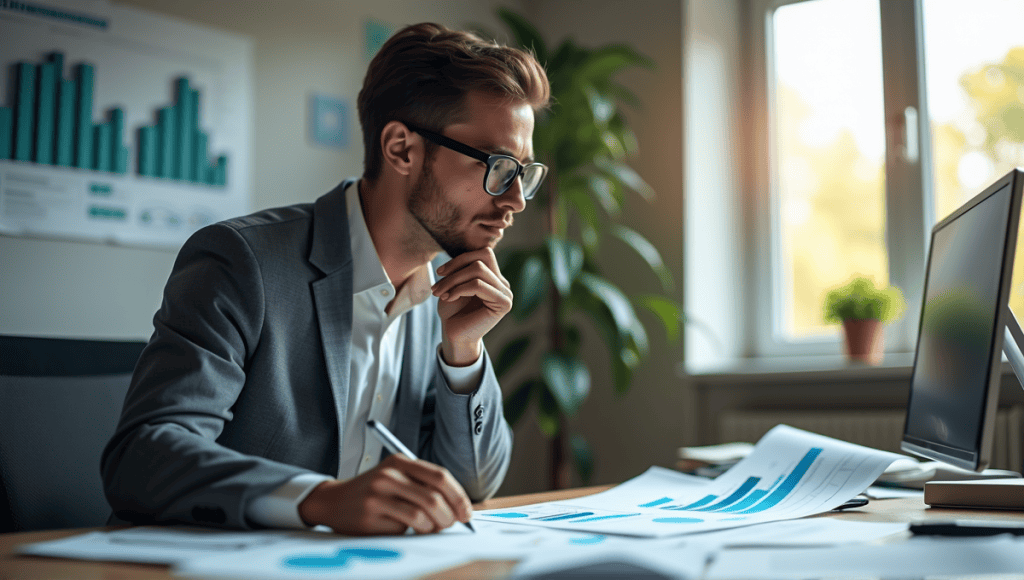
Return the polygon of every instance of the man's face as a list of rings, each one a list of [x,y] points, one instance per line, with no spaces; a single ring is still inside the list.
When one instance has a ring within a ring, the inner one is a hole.
[[[414,185],[408,203],[409,211],[440,248],[452,257],[468,251],[495,246],[502,237],[504,229],[512,224],[514,214],[526,208],[519,177],[505,193],[493,197],[485,191],[483,184],[486,164],[456,151],[437,146]],[[466,121],[450,125],[441,131],[445,136],[490,154],[509,154],[525,164],[533,160],[532,137],[534,118],[532,108],[526,103],[511,102],[482,93],[473,92],[466,97]]]

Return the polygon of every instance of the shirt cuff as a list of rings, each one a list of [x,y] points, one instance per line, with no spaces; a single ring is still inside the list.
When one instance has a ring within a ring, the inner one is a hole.
[[[444,359],[441,353],[441,348],[439,344],[437,351],[437,357],[443,374],[451,391],[457,394],[472,394],[479,386],[483,375],[484,365],[483,354],[481,349],[481,354],[475,362],[470,365],[462,367],[455,367],[447,364]]]
[[[252,523],[271,528],[303,529],[307,530],[315,528],[306,524],[300,516],[298,507],[313,489],[325,481],[334,479],[328,476],[314,473],[305,473],[296,476],[281,486],[266,495],[255,498],[246,507],[246,516]]]

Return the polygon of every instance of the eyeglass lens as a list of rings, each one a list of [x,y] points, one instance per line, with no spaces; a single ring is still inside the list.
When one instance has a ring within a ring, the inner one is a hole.
[[[494,161],[487,176],[486,187],[488,192],[498,196],[510,187],[517,174],[518,164],[511,159],[501,158]],[[528,199],[534,195],[544,175],[544,168],[539,165],[528,165],[523,167],[522,186],[524,197]]]

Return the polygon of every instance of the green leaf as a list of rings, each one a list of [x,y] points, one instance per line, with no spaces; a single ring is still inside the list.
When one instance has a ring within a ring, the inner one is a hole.
[[[538,425],[541,431],[549,437],[553,437],[557,435],[561,427],[561,415],[558,404],[551,392],[545,388],[541,388],[538,409]]]
[[[666,333],[666,337],[669,342],[673,342],[679,337],[683,318],[682,309],[679,304],[663,296],[655,295],[641,295],[634,298],[635,303],[645,308],[657,316],[664,326]]]
[[[574,292],[570,299],[584,313],[589,317],[602,337],[605,344],[609,351],[609,358],[615,391],[620,394],[629,390],[633,376],[631,364],[635,364],[637,356],[634,346],[630,345],[631,341],[621,333],[617,324],[608,307],[580,284],[574,286]]]
[[[665,265],[656,247],[641,234],[625,226],[617,225],[612,228],[613,235],[621,240],[640,255],[658,277],[665,292],[671,292],[674,287],[673,275]]]
[[[535,390],[538,390],[538,385],[542,386],[540,382],[536,378],[522,382],[513,393],[504,399],[503,406],[505,417],[510,426],[514,426],[521,418],[527,409],[533,394]]]
[[[589,485],[593,476],[594,466],[594,457],[590,446],[587,440],[580,435],[574,435],[570,441],[570,445],[573,458],[576,469],[584,485]]]
[[[550,237],[545,241],[548,248],[552,280],[561,295],[568,295],[570,288],[582,269],[583,263],[583,250],[581,246],[573,241],[555,237]]]
[[[543,358],[541,368],[543,378],[549,390],[556,400],[562,413],[568,416],[574,416],[589,393],[591,380],[587,367],[578,359],[555,353],[548,353]]]
[[[546,46],[538,30],[527,20],[522,16],[506,8],[498,8],[498,15],[509,28],[512,32],[517,44],[522,48],[532,49],[538,61],[543,64],[547,62],[548,58]]]
[[[630,167],[622,163],[615,162],[608,160],[596,162],[602,170],[645,198],[645,200],[649,202],[653,201],[655,194],[652,188]]]
[[[581,284],[596,298],[607,307],[613,319],[620,337],[631,339],[635,345],[639,354],[645,356],[648,351],[648,344],[646,332],[631,304],[622,291],[606,280],[596,275],[585,272],[578,277]]]
[[[588,183],[591,190],[604,209],[609,215],[614,217],[618,216],[621,209],[622,201],[621,190],[614,181],[603,175],[597,174],[593,174],[588,177]]]
[[[606,124],[612,117],[616,110],[615,103],[605,95],[590,87],[586,87],[585,92],[590,110],[593,116],[593,122],[601,124]]]
[[[501,267],[503,275],[509,280],[514,296],[512,311],[513,316],[518,320],[523,320],[530,316],[544,300],[546,296],[549,278],[544,260],[534,252],[515,252],[510,256],[505,265]]]
[[[531,339],[530,335],[521,335],[507,344],[501,349],[494,366],[495,375],[499,378],[503,377],[519,360],[525,353],[530,345]]]

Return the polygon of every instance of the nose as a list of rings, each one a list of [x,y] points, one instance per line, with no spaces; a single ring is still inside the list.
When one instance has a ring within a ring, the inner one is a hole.
[[[515,213],[522,212],[526,205],[526,201],[523,194],[522,181],[522,175],[515,178],[509,188],[499,196],[496,197],[496,204],[500,207]]]

